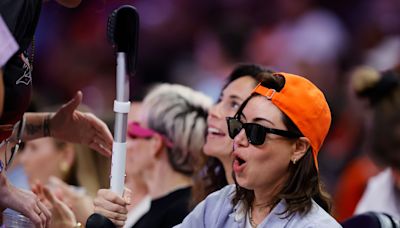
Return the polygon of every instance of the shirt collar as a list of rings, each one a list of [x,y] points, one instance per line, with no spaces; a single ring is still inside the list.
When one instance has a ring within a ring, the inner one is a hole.
[[[259,225],[261,227],[267,227],[267,225],[271,225],[272,224],[277,225],[278,223],[280,227],[284,227],[293,217],[293,215],[286,218],[286,214],[282,212],[284,212],[286,208],[286,204],[285,200],[281,200],[273,209],[270,213]],[[244,205],[242,201],[241,201],[233,208],[233,212],[228,216],[233,218],[236,223],[243,223],[243,225],[245,221],[246,211]]]

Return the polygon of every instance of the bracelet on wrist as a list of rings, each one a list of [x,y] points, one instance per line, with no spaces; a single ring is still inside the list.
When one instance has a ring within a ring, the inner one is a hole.
[[[43,120],[43,133],[44,137],[49,137],[51,136],[50,125],[51,114],[50,113],[46,115]]]

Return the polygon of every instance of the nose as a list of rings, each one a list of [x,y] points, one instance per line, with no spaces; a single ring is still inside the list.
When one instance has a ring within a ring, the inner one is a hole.
[[[239,147],[246,147],[250,144],[249,143],[247,139],[247,136],[246,136],[244,128],[243,130],[242,128],[238,134],[237,134],[233,140],[233,146],[234,150]]]
[[[17,156],[19,156],[19,161],[20,161],[22,165],[24,165],[28,159],[28,155],[27,148],[24,148],[22,152],[23,153],[21,153]]]
[[[221,102],[220,102],[218,103],[217,103],[211,106],[211,108],[209,110],[209,114],[208,118],[221,118],[220,110],[220,106]]]

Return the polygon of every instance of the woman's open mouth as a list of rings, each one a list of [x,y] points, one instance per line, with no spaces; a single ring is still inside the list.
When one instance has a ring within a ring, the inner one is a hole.
[[[239,156],[238,155],[234,155],[233,164],[233,169],[235,173],[243,172],[243,171],[246,166],[246,160],[245,160]]]

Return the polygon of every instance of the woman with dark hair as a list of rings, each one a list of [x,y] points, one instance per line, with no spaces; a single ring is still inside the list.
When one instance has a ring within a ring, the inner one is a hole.
[[[178,227],[342,227],[329,214],[331,206],[327,195],[323,190],[319,177],[317,157],[319,151],[328,132],[331,122],[331,115],[329,107],[323,94],[316,86],[306,79],[296,75],[284,73],[270,75],[256,87],[250,97],[246,99],[233,117],[228,117],[227,122],[229,135],[233,140],[232,166],[234,174],[235,185],[230,185],[210,195],[192,211]]]
[[[222,90],[218,101],[210,108],[207,120],[207,135],[206,142],[203,148],[205,155],[207,155],[206,163],[200,167],[199,172],[195,180],[195,185],[193,193],[193,206],[200,202],[209,194],[220,189],[228,184],[233,184],[232,173],[232,160],[231,156],[232,150],[232,141],[229,137],[225,118],[234,115],[244,100],[250,95],[253,88],[267,75],[272,73],[272,71],[256,64],[239,64],[230,74],[225,85]]]

